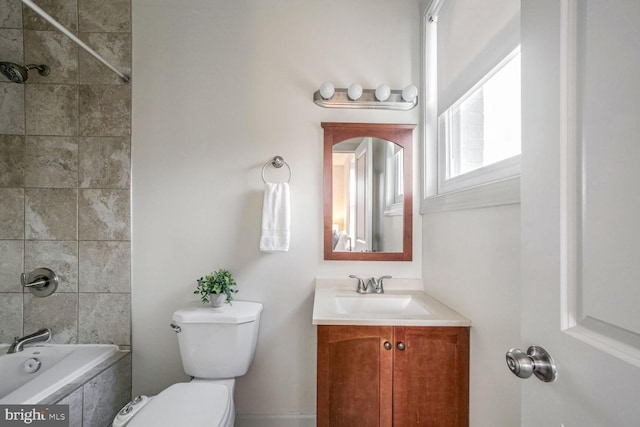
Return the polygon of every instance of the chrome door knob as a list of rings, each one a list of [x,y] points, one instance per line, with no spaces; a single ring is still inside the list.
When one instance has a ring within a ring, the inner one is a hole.
[[[526,353],[516,348],[513,348],[507,352],[506,357],[506,361],[508,366],[512,373],[520,378],[529,378],[533,373],[533,367],[534,369],[533,361],[528,357]]]
[[[386,350],[391,350],[392,348],[392,344],[390,342],[386,341],[385,341],[383,345]]]
[[[402,342],[398,342],[397,345],[398,350],[403,351],[404,351],[406,347],[404,343]]]
[[[528,348],[526,355],[523,351],[516,348],[509,350],[506,354],[506,363],[513,374],[524,379],[528,378],[533,374],[539,379],[544,382],[553,382],[557,376],[555,363],[549,354],[542,347],[536,346],[532,346]]]

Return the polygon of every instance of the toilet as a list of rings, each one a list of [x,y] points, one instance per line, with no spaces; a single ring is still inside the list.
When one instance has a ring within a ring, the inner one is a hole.
[[[155,396],[138,396],[122,408],[112,423],[112,427],[173,427],[178,426],[201,427],[234,427],[235,413],[233,398],[235,378],[243,375],[248,371],[254,355],[257,339],[261,312],[263,307],[260,303],[241,301],[233,301],[231,305],[227,304],[219,308],[208,307],[201,304],[177,310],[173,315],[171,326],[177,334],[183,368],[185,373],[193,377],[192,381],[173,384]]]

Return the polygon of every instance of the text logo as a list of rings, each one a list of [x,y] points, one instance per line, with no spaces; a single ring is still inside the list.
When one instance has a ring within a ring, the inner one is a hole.
[[[69,427],[69,405],[0,405],[0,427],[13,427],[22,426],[45,427]]]

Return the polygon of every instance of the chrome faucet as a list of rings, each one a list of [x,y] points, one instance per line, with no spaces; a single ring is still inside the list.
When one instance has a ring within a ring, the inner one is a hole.
[[[39,342],[48,342],[51,338],[51,331],[47,328],[43,328],[36,332],[23,337],[22,338],[16,337],[14,341],[7,352],[7,354],[17,353],[23,351],[25,345],[34,343]]]
[[[372,288],[372,292],[379,294],[380,294],[384,293],[383,282],[384,279],[390,279],[391,277],[392,276],[385,275],[377,279],[373,277],[369,279],[368,283],[371,287]]]
[[[357,292],[362,294],[367,293],[367,289],[368,285],[366,284],[365,283],[364,279],[360,278],[359,276],[353,275],[349,275],[350,278],[354,278],[358,280],[357,291]]]

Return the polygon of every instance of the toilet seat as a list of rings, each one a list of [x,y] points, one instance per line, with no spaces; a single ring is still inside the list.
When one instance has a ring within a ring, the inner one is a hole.
[[[194,381],[186,383],[178,383],[169,387],[150,400],[128,423],[126,427],[174,427],[178,426],[201,427],[222,427],[233,426],[234,417],[233,402],[230,390],[226,385],[213,381]]]

